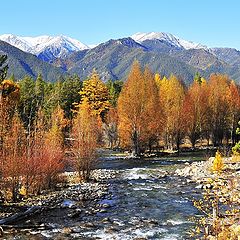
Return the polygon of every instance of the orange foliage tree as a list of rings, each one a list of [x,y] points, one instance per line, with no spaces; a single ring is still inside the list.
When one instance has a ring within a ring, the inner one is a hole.
[[[5,175],[4,171],[6,166],[5,161],[6,163],[6,157],[9,156],[9,152],[7,141],[7,137],[9,137],[9,132],[11,128],[12,120],[15,110],[19,97],[19,87],[17,84],[10,80],[3,80],[0,85],[0,184],[3,180],[3,175]]]
[[[160,81],[159,88],[159,92],[160,104],[162,108],[164,118],[163,123],[164,121],[164,128],[163,132],[165,140],[165,146],[169,149],[173,149],[174,143],[179,150],[180,141],[184,135],[184,123],[182,114],[183,104],[184,99],[185,95],[184,88],[181,82],[177,78],[177,77],[171,74],[170,79],[164,78]]]
[[[57,179],[59,173],[63,171],[64,167],[63,156],[64,158],[64,147],[63,128],[67,125],[67,121],[64,117],[64,111],[58,106],[52,114],[51,125],[50,129],[45,133],[44,138],[44,146],[43,148],[44,152],[42,162],[41,164],[43,169],[43,180],[45,183],[46,188],[50,188],[54,184],[56,179]]]
[[[122,145],[127,146],[131,146],[133,155],[139,155],[140,153],[141,143],[148,141],[153,136],[156,131],[158,124],[159,119],[154,115],[158,113],[159,107],[157,96],[158,96],[156,84],[153,76],[148,69],[146,69],[144,75],[141,70],[139,63],[135,61],[130,72],[127,80],[123,87],[119,97],[118,104],[119,128],[119,132],[122,143]]]
[[[209,106],[208,115],[209,117],[208,122],[209,122],[214,146],[224,143],[223,142],[224,137],[227,137],[229,130],[231,122],[230,102],[231,98],[231,94],[229,86],[230,80],[227,75],[216,74],[212,74],[210,77],[208,86],[209,86],[208,104]]]
[[[90,176],[91,170],[95,167],[97,159],[97,155],[96,150],[98,145],[99,125],[99,121],[97,117],[93,111],[91,106],[85,98],[79,106],[79,110],[76,116],[73,121],[72,134],[73,141],[72,148],[74,168],[78,171],[80,178],[84,180],[88,180]]]
[[[160,130],[162,130],[162,111],[160,107],[160,103],[158,95],[158,88],[155,80],[153,75],[148,67],[146,67],[143,74],[144,79],[145,83],[145,93],[146,111],[144,119],[145,127],[144,125],[143,138],[144,143],[148,148],[150,152],[151,152],[153,144],[155,144],[159,141]]]
[[[89,79],[85,80],[83,83],[83,87],[81,91],[79,93],[81,97],[81,101],[86,100],[94,113],[98,116],[100,116],[103,121],[106,114],[110,108],[111,104],[110,103],[110,97],[108,89],[106,85],[100,80],[99,75],[95,72],[97,71],[93,71],[93,72]],[[76,108],[79,108],[80,106],[79,104],[75,104]]]
[[[183,109],[183,116],[185,124],[187,134],[189,137],[193,147],[195,147],[196,142],[203,134],[206,128],[207,121],[208,107],[208,99],[207,84],[205,80],[200,82],[194,81],[193,83],[189,88],[186,95],[184,102]]]
[[[20,121],[19,117],[15,114],[12,121],[11,126],[7,132],[4,145],[5,149],[3,157],[4,157],[4,162],[2,170],[4,182],[4,189],[9,191],[11,194],[12,201],[16,201],[18,196],[19,190],[21,186],[22,182],[22,176],[25,165],[26,144],[26,140],[25,133],[23,126]]]
[[[237,85],[236,85],[234,81],[231,81],[229,88],[230,88],[230,126],[230,133],[232,144],[233,146],[237,141],[237,137],[236,130],[238,126],[238,122],[240,118],[240,98],[239,89]]]
[[[37,115],[34,122],[32,131],[28,131],[27,134],[27,139],[26,162],[26,166],[24,170],[24,175],[26,192],[27,196],[30,193],[39,193],[42,187],[42,177],[43,173],[42,164],[42,160],[44,157],[44,139],[46,128],[45,129],[44,116],[41,107],[38,111]]]

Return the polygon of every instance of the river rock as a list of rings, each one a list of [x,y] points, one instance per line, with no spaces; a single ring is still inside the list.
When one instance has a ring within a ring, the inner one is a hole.
[[[124,223],[121,222],[117,220],[113,220],[113,224],[120,226],[124,226]]]
[[[79,227],[74,227],[72,228],[71,229],[72,233],[81,233],[82,231],[83,230]]]
[[[108,228],[107,227],[106,232],[111,233],[120,231],[120,228],[116,226],[112,226]]]
[[[82,210],[80,209],[76,209],[75,211],[67,215],[71,218],[76,218],[80,216],[82,212]]]
[[[89,228],[94,228],[95,226],[95,224],[90,222],[83,224],[84,227]]]
[[[99,212],[102,213],[106,213],[108,211],[105,209],[100,209]]]
[[[147,222],[150,224],[154,225],[158,225],[158,221],[154,219],[151,219]]]
[[[103,223],[108,223],[106,222],[110,223],[113,221],[108,217],[104,218],[102,220]]]
[[[103,206],[101,207],[106,208],[110,208],[112,206],[106,203],[105,203],[101,205]]]
[[[0,225],[0,237],[2,237],[4,233],[3,230],[3,229]]]

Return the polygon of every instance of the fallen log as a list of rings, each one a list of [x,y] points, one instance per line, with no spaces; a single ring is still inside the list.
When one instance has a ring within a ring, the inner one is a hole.
[[[28,217],[38,212],[41,208],[38,206],[33,206],[31,207],[25,211],[23,212],[17,213],[9,217],[2,219],[0,219],[0,225],[7,225],[12,224]]]
[[[0,230],[1,228],[4,229],[14,229],[29,230],[48,230],[53,229],[53,227],[49,225],[41,224],[39,225],[1,225]]]

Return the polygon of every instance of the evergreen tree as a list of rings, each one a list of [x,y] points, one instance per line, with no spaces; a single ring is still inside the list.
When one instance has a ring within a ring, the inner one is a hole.
[[[6,78],[8,69],[7,59],[7,55],[0,55],[0,83]]]
[[[64,111],[65,117],[69,119],[71,119],[73,116],[73,111],[74,107],[73,103],[79,103],[80,101],[81,97],[79,93],[82,87],[82,83],[77,75],[72,75],[74,76],[67,77],[66,80],[61,83],[60,81],[58,84],[57,86],[56,84],[56,91],[59,90],[59,102],[61,107]],[[56,92],[55,92],[56,94],[58,93]]]
[[[41,74],[40,73],[37,77],[36,81],[35,82],[35,91],[36,103],[38,107],[42,107],[44,100],[44,95],[46,83],[45,82],[43,79]]]
[[[35,117],[37,108],[35,94],[35,83],[33,79],[31,77],[27,76],[26,77],[22,79],[19,83],[20,87],[20,100],[18,106],[18,111],[20,115],[22,121],[26,129],[27,127],[30,132],[30,130],[31,126]]]
[[[118,98],[120,93],[123,86],[123,81],[119,80],[114,81],[108,80],[106,84],[107,87],[109,91],[110,97],[110,102],[113,107],[116,107]]]
[[[196,72],[196,73],[194,77],[194,81],[198,83],[199,84],[203,83],[202,82],[202,78],[199,72]]]

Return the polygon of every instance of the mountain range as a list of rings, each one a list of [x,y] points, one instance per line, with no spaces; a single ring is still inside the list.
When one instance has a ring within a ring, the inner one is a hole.
[[[42,74],[46,80],[51,81],[56,80],[58,76],[66,74],[78,74],[83,79],[89,75],[95,68],[105,82],[107,80],[125,79],[134,60],[137,59],[142,66],[148,64],[152,71],[158,72],[163,76],[168,76],[172,73],[179,77],[187,83],[191,82],[196,72],[200,72],[203,76],[207,77],[212,73],[218,72],[227,74],[236,81],[240,82],[240,51],[233,48],[210,48],[204,45],[181,39],[169,33],[157,32],[151,32],[149,33],[137,33],[129,37],[114,40],[112,39],[93,47],[86,45],[75,39],[61,35],[57,36],[21,37],[10,34],[0,35],[0,53],[8,54],[9,68],[9,74],[14,73],[16,78],[21,78],[27,74],[36,77],[38,73]]]

